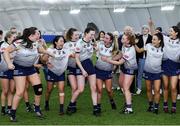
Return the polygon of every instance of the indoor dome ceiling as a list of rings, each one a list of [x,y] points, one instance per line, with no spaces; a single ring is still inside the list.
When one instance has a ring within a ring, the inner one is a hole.
[[[180,20],[180,0],[0,0],[1,4],[0,5],[0,29],[7,30],[11,27],[14,26],[21,31],[26,27],[35,26],[44,32],[61,32],[66,29],[71,27],[75,27],[81,31],[83,31],[86,26],[88,22],[93,22],[97,25],[100,30],[109,31],[113,31],[115,30],[122,31],[125,25],[129,25],[133,27],[137,31],[141,31],[141,26],[147,23],[150,17],[153,19],[157,26],[161,26],[165,29],[172,25],[176,25]],[[169,12],[162,12],[160,7],[165,4],[175,4],[176,6],[174,10]],[[127,8],[124,13],[114,13],[113,10],[116,6],[126,6]],[[69,14],[69,10],[73,7],[77,7],[81,8],[81,12],[77,15],[73,15]],[[45,16],[39,15],[40,10],[44,9],[49,10],[49,14]]]
[[[153,7],[160,6],[163,4],[173,4],[180,5],[180,0],[0,0],[2,4],[0,4],[0,11],[16,10],[23,9],[37,9],[41,8],[56,9],[68,9],[74,6],[82,8],[113,8],[113,7],[118,5],[122,5],[126,6],[130,8],[134,8]]]

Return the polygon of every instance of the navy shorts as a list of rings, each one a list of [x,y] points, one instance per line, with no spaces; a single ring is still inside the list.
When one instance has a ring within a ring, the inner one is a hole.
[[[156,80],[160,80],[162,76],[162,73],[151,73],[145,71],[144,70],[143,77],[145,80],[149,80],[153,81]]]
[[[7,70],[9,71],[1,72],[0,73],[0,78],[9,79],[13,79],[13,70]]]
[[[180,74],[180,65],[179,67],[180,64],[171,60],[168,59],[168,60],[163,61],[162,66],[163,74],[167,76],[176,76]]]
[[[27,76],[32,75],[36,73],[37,73],[37,72],[34,66],[26,67],[15,64],[14,63],[15,68],[13,74],[13,76]]]
[[[84,69],[88,74],[88,75],[92,75],[95,74],[95,69],[93,64],[91,60],[89,59],[87,59],[81,62],[81,63]],[[77,75],[82,75],[82,73],[79,67],[77,65],[76,74]]]
[[[46,81],[54,82],[65,81],[65,72],[59,76],[54,73],[48,69],[44,69],[44,72]]]
[[[75,68],[68,66],[67,69],[67,75],[75,75],[76,77],[76,68]]]
[[[112,71],[107,71],[101,70],[96,67],[95,66],[96,78],[98,79],[105,80],[112,79]]]
[[[121,69],[121,71],[125,74],[131,75],[135,75],[137,71],[138,70],[130,69],[126,69],[122,64]]]

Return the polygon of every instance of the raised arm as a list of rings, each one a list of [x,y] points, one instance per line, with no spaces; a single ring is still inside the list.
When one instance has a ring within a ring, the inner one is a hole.
[[[152,20],[151,18],[148,22],[148,24],[150,29],[150,33],[152,36],[155,32],[155,26],[153,21]]]

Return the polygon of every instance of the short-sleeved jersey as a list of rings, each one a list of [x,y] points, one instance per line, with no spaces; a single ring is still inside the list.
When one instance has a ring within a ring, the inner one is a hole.
[[[162,63],[163,53],[162,47],[157,48],[155,47],[150,43],[145,46],[145,51],[146,49],[147,53],[145,61],[144,69],[146,72],[153,73],[161,73],[162,71],[161,67]]]
[[[130,69],[133,70],[137,69],[136,53],[134,46],[126,47],[123,45],[122,50],[123,58],[125,61],[124,66],[126,69]]]
[[[175,62],[180,62],[180,40],[179,39],[173,40],[166,36],[164,36],[164,50],[163,48],[164,52],[164,57],[163,58],[164,60],[169,59]]]
[[[75,52],[80,54],[80,61],[85,61],[83,60],[90,59],[92,57],[93,53],[93,49],[92,42],[86,42],[82,39],[80,39],[77,43],[76,45]]]
[[[109,48],[105,47],[104,43],[105,42],[102,41],[98,42],[97,46],[98,50],[96,54],[98,55],[96,55],[98,59],[97,59],[96,63],[96,67],[101,70],[107,71],[111,71],[113,69],[113,65],[107,62],[103,61],[102,62],[101,56],[105,56],[111,59],[112,59],[112,54],[113,46],[112,44]]]
[[[3,42],[0,47],[1,58],[0,65],[0,71],[4,71],[3,72],[8,70],[8,67],[6,62],[3,56],[3,53],[4,51],[10,44],[6,42]],[[16,52],[12,52],[14,53],[10,53],[10,57],[12,63]]]
[[[54,57],[50,57],[48,62],[52,64],[52,68],[47,68],[54,73],[59,76],[60,75],[65,72],[65,71],[67,68],[68,61],[70,53],[68,49],[64,49],[64,48],[60,50],[59,50],[55,48],[48,48],[47,52],[48,51],[56,56]]]
[[[64,45],[64,48],[69,50],[71,54],[74,54],[75,52],[76,42],[74,42],[68,41],[70,42],[66,42]],[[71,56],[68,61],[68,66],[75,68],[76,68],[76,63],[75,58],[71,58]]]
[[[21,66],[28,67],[32,66],[36,63],[39,58],[39,55],[38,50],[39,46],[38,42],[34,42],[32,48],[27,48],[22,44],[23,40],[18,40],[13,43],[13,44],[16,49],[17,49],[16,54],[14,58],[14,63],[17,64]]]

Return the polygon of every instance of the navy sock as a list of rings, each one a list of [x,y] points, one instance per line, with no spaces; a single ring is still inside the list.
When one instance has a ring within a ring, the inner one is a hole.
[[[35,105],[35,112],[39,112],[40,110],[40,106]]]
[[[101,104],[97,104],[97,108],[101,108]]]
[[[60,104],[60,112],[64,112],[64,104]]]
[[[71,106],[75,106],[75,102],[71,102],[70,101],[69,106],[73,107]]]
[[[11,116],[14,118],[16,115],[16,110],[12,109],[11,110]]]
[[[164,108],[168,108],[168,102],[164,102],[163,104]]]
[[[149,106],[152,107],[153,106],[153,102],[151,101],[149,101]]]
[[[97,107],[97,105],[93,105],[93,109],[95,112],[98,108]]]
[[[49,101],[45,101],[45,105],[48,106],[49,106]]]
[[[172,104],[172,108],[175,108],[176,110],[176,102],[173,102]]]
[[[110,103],[114,103],[114,99],[110,99]]]
[[[24,103],[26,104],[26,107],[29,107],[30,106],[29,102]]]
[[[12,106],[8,106],[8,110],[11,110]]]
[[[127,109],[128,108],[132,108],[132,104],[126,104]]]
[[[5,111],[5,106],[2,106],[1,109],[3,111]]]
[[[159,107],[159,103],[155,103],[154,107],[156,108],[154,109],[158,109]]]

